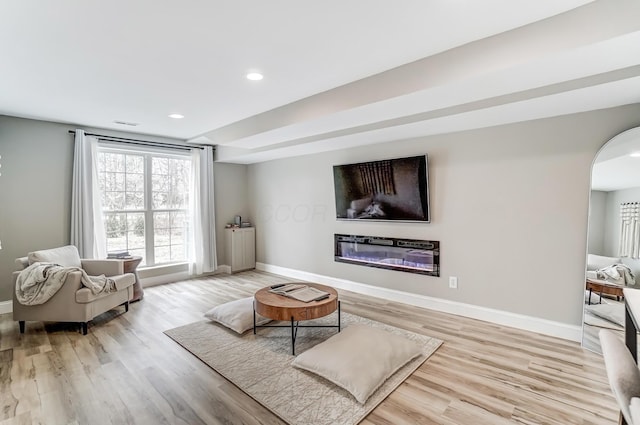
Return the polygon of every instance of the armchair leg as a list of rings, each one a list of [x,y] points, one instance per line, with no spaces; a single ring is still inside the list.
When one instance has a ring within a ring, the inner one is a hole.
[[[25,330],[25,321],[19,321],[19,325],[20,333],[23,334],[24,334]]]
[[[129,307],[130,301],[126,301],[124,304],[125,308],[125,312],[128,312],[129,311]]]
[[[81,327],[81,330],[83,335],[87,335],[88,329],[88,322],[82,322],[80,323]]]

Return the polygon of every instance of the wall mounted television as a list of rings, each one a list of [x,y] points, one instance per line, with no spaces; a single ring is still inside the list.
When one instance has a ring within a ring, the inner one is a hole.
[[[333,166],[336,210],[336,217],[340,220],[368,220],[418,222],[430,222],[430,216],[428,181],[428,166],[427,155],[409,157]]]

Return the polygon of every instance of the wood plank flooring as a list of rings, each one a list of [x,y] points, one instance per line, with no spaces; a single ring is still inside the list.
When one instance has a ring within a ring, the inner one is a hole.
[[[89,334],[83,337],[72,324],[28,322],[26,333],[22,336],[10,314],[0,315],[0,425],[21,424],[283,424],[278,418],[163,334],[164,330],[203,319],[202,314],[217,304],[251,295],[262,286],[291,280],[271,274],[252,271],[238,274],[196,279],[144,289],[146,298],[132,305],[127,314],[122,307],[104,314],[89,324]],[[363,421],[362,425],[405,424],[579,424],[588,425],[617,423],[618,409],[609,388],[601,356],[581,348],[578,344],[537,334],[343,291],[339,291],[343,310],[444,340],[441,348]]]

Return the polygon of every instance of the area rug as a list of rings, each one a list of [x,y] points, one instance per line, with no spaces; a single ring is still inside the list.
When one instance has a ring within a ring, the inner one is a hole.
[[[625,308],[624,303],[611,301],[609,302],[603,301],[602,303],[589,305],[585,306],[585,323],[589,325],[619,330],[624,328],[625,318]]]
[[[356,425],[432,355],[443,342],[439,340],[347,313],[342,313],[342,328],[357,323],[377,327],[413,340],[423,347],[423,354],[408,363],[393,375],[363,404],[356,401],[351,394],[330,382],[311,373],[290,366],[294,358],[291,354],[291,331],[286,328],[259,328],[255,336],[250,330],[241,336],[213,322],[203,321],[164,331],[167,335],[283,420],[292,425]],[[296,343],[296,354],[300,354],[335,334],[338,330],[329,328],[299,328]],[[314,320],[312,324],[335,324],[338,316],[334,313],[322,319]]]

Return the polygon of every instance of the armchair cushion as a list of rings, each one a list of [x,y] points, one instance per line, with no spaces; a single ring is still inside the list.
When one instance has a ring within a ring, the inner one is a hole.
[[[53,263],[65,267],[82,267],[82,265],[78,251],[76,247],[72,245],[68,245],[66,246],[52,249],[29,252],[28,257],[29,265],[38,262]]]

